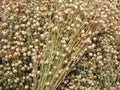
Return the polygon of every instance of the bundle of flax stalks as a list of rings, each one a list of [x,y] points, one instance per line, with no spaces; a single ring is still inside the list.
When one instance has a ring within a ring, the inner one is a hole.
[[[92,44],[93,37],[100,34],[106,34],[111,36],[112,40],[116,40],[116,36],[120,37],[119,8],[119,0],[1,0],[0,3],[0,90],[57,90],[57,87],[61,86],[61,90],[76,90],[75,86],[71,88],[65,89],[59,84],[64,80],[65,76],[75,68],[77,63],[80,63],[81,59],[85,53],[85,52],[89,50],[91,52],[96,45]],[[106,45],[107,39],[103,38],[104,40],[103,45]],[[118,51],[114,52],[115,53]],[[89,89],[84,89],[87,90]]]

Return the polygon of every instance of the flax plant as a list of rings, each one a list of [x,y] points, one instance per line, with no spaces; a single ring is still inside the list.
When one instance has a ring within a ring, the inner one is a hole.
[[[107,0],[101,1],[103,0],[2,0],[0,3],[1,7],[0,10],[0,25],[1,23],[0,30],[0,79],[1,77],[0,83],[1,89],[8,90],[12,89],[13,90],[56,90],[57,88],[64,79],[67,74],[76,67],[76,64],[80,62],[80,59],[88,49],[89,45],[92,44],[92,40],[94,36],[100,33],[107,33],[114,36],[119,35],[120,29],[118,12],[119,14],[118,5],[118,1],[116,0],[111,1]],[[91,48],[95,46],[90,46]]]
[[[113,36],[110,35],[106,33],[100,33],[93,37],[92,42],[88,47],[88,51],[86,51],[82,57],[80,59],[79,63],[77,63],[73,70],[68,74],[62,82],[57,89],[58,90],[119,90],[120,88],[120,61],[119,54],[120,50],[116,44],[114,39]]]

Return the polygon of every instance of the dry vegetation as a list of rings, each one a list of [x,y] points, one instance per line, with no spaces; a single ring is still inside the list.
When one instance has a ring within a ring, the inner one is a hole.
[[[119,90],[120,88],[120,34],[120,5],[119,0],[1,0],[0,3],[0,90]]]

